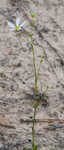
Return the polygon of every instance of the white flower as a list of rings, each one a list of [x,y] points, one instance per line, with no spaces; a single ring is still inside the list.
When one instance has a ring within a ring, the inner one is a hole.
[[[11,23],[13,22],[8,21],[8,25],[9,25],[11,31],[18,31],[22,30],[22,28],[26,22],[25,21],[22,23],[20,23],[20,18],[16,18],[16,24]]]

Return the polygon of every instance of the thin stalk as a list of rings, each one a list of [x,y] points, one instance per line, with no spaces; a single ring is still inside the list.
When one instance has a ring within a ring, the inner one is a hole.
[[[35,89],[34,88],[35,92],[35,96],[36,95],[38,90],[37,85],[37,81],[38,81],[36,68],[36,62],[34,49],[32,37],[32,24],[31,26],[31,45],[33,57],[33,61],[34,71],[34,77]]]
[[[34,50],[33,41],[31,37],[32,48],[33,60],[34,71],[34,75],[35,85],[35,94],[37,94],[37,77],[36,66],[35,55]]]
[[[35,121],[33,121],[32,132],[32,150],[34,150],[34,140],[35,142],[34,138],[35,132],[34,125],[35,127]]]
[[[34,139],[35,131],[34,127],[35,129],[35,125],[36,115],[36,107],[34,105],[34,117],[32,129],[32,150],[34,150],[35,146],[35,140]]]

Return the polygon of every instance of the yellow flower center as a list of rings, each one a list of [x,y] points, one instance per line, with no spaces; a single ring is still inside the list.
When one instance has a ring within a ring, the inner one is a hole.
[[[16,25],[16,31],[18,31],[19,30],[19,26]]]

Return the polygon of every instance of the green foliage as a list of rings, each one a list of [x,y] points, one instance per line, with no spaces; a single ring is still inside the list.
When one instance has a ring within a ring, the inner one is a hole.
[[[33,146],[33,150],[37,150],[37,145],[34,144]]]
[[[42,56],[40,62],[39,63],[39,67],[37,72],[36,66],[36,62],[35,53],[34,46],[33,37],[32,39],[33,33],[32,34],[33,30],[32,32],[33,28],[32,28],[34,24],[34,19],[35,15],[33,12],[31,15],[32,19],[30,23],[31,27],[31,33],[29,33],[29,35],[30,39],[31,39],[29,44],[30,44],[32,50],[33,60],[34,75],[34,92],[35,96],[34,100],[38,101],[37,100],[38,90],[38,80],[40,69],[40,67],[44,60],[45,56]],[[28,148],[23,148],[23,150],[37,150],[38,147],[37,146],[35,143],[35,137],[34,139],[35,135],[35,127],[36,115],[37,109],[39,104],[36,102],[35,101],[34,108],[33,120],[32,129],[32,149]],[[16,31],[20,31],[19,27],[20,29],[20,25],[19,24],[15,26],[14,24],[15,30]],[[42,96],[45,96],[46,94],[46,92],[49,87],[47,84],[46,89],[43,93]],[[4,75],[4,73],[2,72],[0,72],[0,77],[3,77]],[[10,26],[10,21],[9,24]]]
[[[49,87],[47,84],[46,88],[48,89]]]
[[[30,22],[31,26],[35,25],[34,24],[34,21],[33,20]]]
[[[40,63],[41,65],[43,61],[45,57],[45,56],[42,56],[41,59]]]
[[[31,17],[34,18],[35,16],[34,12],[33,14],[32,12]]]
[[[22,149],[25,150],[31,150],[33,149],[27,148]]]
[[[33,56],[33,60],[34,74],[34,90],[35,98],[38,98],[36,96],[38,92],[38,78],[40,70],[40,67],[45,57],[46,56],[42,56],[40,62],[38,70],[38,73],[36,70],[36,61],[35,54],[34,45],[32,37],[33,34],[32,31],[33,28],[32,28],[34,24],[34,20],[33,19],[35,16],[33,12],[31,15],[32,16],[31,27],[31,33],[29,35],[31,39],[30,44],[32,51]]]
[[[31,40],[30,43],[29,43],[32,49],[33,44]]]
[[[35,111],[37,109],[39,104],[37,103],[35,103],[34,105]]]
[[[29,36],[32,37],[32,33],[29,33]]]

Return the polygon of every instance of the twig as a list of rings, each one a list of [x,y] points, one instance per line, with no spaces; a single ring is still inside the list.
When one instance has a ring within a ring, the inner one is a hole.
[[[64,124],[64,120],[60,119],[62,120],[58,119],[35,119],[37,120],[30,119],[32,120],[28,119],[20,119],[20,122],[23,123],[34,123],[32,122],[39,123],[49,123],[58,122]]]

